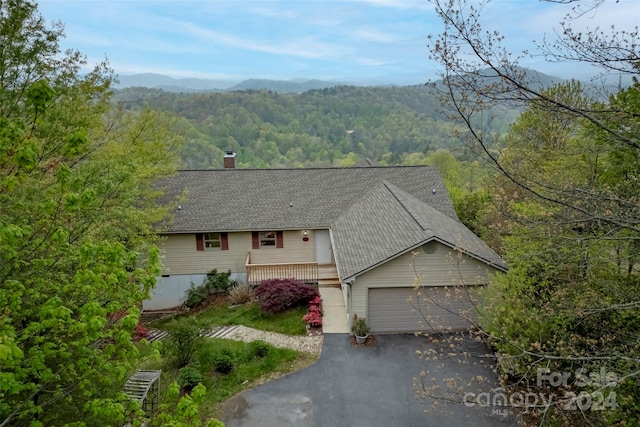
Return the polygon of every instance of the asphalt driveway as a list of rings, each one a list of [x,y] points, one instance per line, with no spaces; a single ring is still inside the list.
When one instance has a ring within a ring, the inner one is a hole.
[[[425,362],[416,355],[416,350],[436,349],[437,344],[428,343],[424,338],[410,335],[378,335],[375,347],[352,347],[347,334],[326,334],[321,356],[317,363],[307,368],[247,391],[228,402],[225,423],[227,427],[340,426],[350,427],[437,426],[507,426],[516,424],[513,417],[506,418],[497,414],[492,414],[492,409],[468,406],[461,403],[440,403],[437,409],[423,412],[431,407],[431,403],[421,403],[416,400],[413,382],[426,367],[431,372],[428,377],[439,383],[442,379],[459,377],[462,382],[478,375],[493,378],[490,367],[479,364],[472,356],[463,360],[457,357]]]

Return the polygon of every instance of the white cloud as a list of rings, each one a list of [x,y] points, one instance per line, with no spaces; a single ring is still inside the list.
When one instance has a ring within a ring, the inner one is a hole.
[[[285,41],[272,39],[267,42],[259,42],[252,39],[240,37],[230,34],[208,29],[188,22],[174,22],[175,26],[182,28],[186,32],[201,39],[202,42],[225,45],[236,48],[280,55],[289,55],[303,58],[320,59],[334,59],[351,51],[344,46],[320,41],[313,37],[294,37]]]
[[[186,68],[164,67],[154,67],[152,71],[153,73],[166,75],[176,79],[183,78],[195,78],[215,80],[225,80],[236,81],[244,79],[246,77],[239,74],[202,72],[197,70]],[[136,64],[124,62],[119,62],[111,64],[111,67],[116,70],[118,74],[123,75],[139,74],[151,72],[148,67],[147,67]]]
[[[361,41],[369,42],[382,43],[392,43],[397,41],[401,38],[395,34],[387,33],[366,28],[362,28],[355,31],[351,34],[353,38],[357,39]]]
[[[268,8],[263,6],[258,3],[261,6],[255,7],[250,7],[248,11],[250,13],[261,16],[267,18],[274,18],[279,19],[294,20],[299,18],[300,14],[292,10],[287,10]]]
[[[377,67],[385,66],[390,64],[390,62],[379,59],[362,57],[358,57],[354,59],[354,62],[360,65],[366,66]]]
[[[432,10],[433,6],[425,0],[357,0],[357,1],[383,7],[388,7],[405,10],[409,9]]]

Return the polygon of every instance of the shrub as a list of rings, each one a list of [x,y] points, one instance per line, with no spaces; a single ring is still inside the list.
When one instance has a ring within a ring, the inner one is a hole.
[[[186,293],[186,298],[184,304],[187,307],[192,309],[200,306],[206,301],[209,295],[208,291],[203,285],[197,286],[192,282],[190,287]]]
[[[202,382],[202,376],[200,372],[194,367],[187,366],[180,369],[179,374],[178,382],[182,389],[186,391],[190,391],[197,385]]]
[[[134,342],[138,342],[142,339],[146,337],[148,332],[147,328],[142,323],[141,319],[138,319],[138,322],[135,326],[132,332],[132,338]],[[129,312],[125,310],[120,310],[115,312],[108,315],[108,320],[110,323],[123,322],[130,316]]]
[[[225,348],[220,349],[220,350],[213,354],[212,361],[212,365],[214,369],[218,372],[223,374],[227,374],[231,372],[235,365],[235,356],[232,350]]]
[[[319,296],[318,290],[311,286],[299,282],[294,279],[272,279],[263,281],[256,287],[255,294],[259,301],[263,312],[271,314],[284,311],[289,308],[307,304],[312,299]]]
[[[229,293],[233,288],[237,287],[237,282],[229,279],[231,272],[219,273],[216,268],[207,273],[206,278],[201,285],[197,286],[192,283],[187,292],[184,304],[189,308],[195,308],[200,306],[206,302],[213,293]]]
[[[322,326],[322,315],[320,307],[317,305],[310,305],[308,313],[302,317],[303,321],[304,321],[311,326],[318,327]]]
[[[233,305],[238,305],[247,303],[253,300],[254,296],[253,288],[249,286],[236,286],[230,290],[229,295],[229,302]]]
[[[309,306],[321,306],[322,302],[320,295],[318,295],[309,301]]]
[[[134,341],[134,342],[138,342],[142,339],[146,337],[148,333],[148,329],[140,322],[135,326],[134,331],[132,336]]]
[[[167,338],[167,345],[163,346],[164,351],[173,361],[179,367],[187,366],[191,361],[193,355],[201,344],[203,340],[200,333],[202,328],[191,318],[182,318],[180,319],[174,319],[167,323],[165,327],[169,334]]]
[[[237,286],[237,281],[228,279],[231,274],[230,270],[225,273],[220,273],[216,270],[218,269],[214,269],[207,273],[207,277],[203,283],[203,287],[205,287],[210,294],[218,292],[229,293],[233,288]]]
[[[252,357],[258,357],[263,358],[267,356],[269,352],[270,348],[269,344],[265,342],[260,340],[255,340],[257,341],[252,341],[249,345],[250,350]]]
[[[369,332],[369,328],[366,322],[366,319],[361,317],[360,318],[354,313],[351,329],[352,333],[357,336],[362,337],[367,336],[368,332]]]
[[[307,324],[313,327],[318,327],[322,326],[322,310],[321,308],[322,300],[319,295],[309,301],[309,311],[302,318]]]

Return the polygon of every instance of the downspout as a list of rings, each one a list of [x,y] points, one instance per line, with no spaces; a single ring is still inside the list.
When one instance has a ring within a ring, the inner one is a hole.
[[[347,314],[347,321],[349,333],[351,336],[352,317],[353,317],[351,313],[353,313],[353,306],[352,287],[355,282],[355,278],[354,278],[349,282],[347,284],[347,293],[348,297]]]

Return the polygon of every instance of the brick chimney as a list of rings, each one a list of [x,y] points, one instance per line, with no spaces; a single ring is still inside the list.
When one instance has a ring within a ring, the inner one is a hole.
[[[236,153],[233,151],[226,151],[225,156],[224,154],[223,164],[225,169],[234,169],[236,166],[235,161]]]

